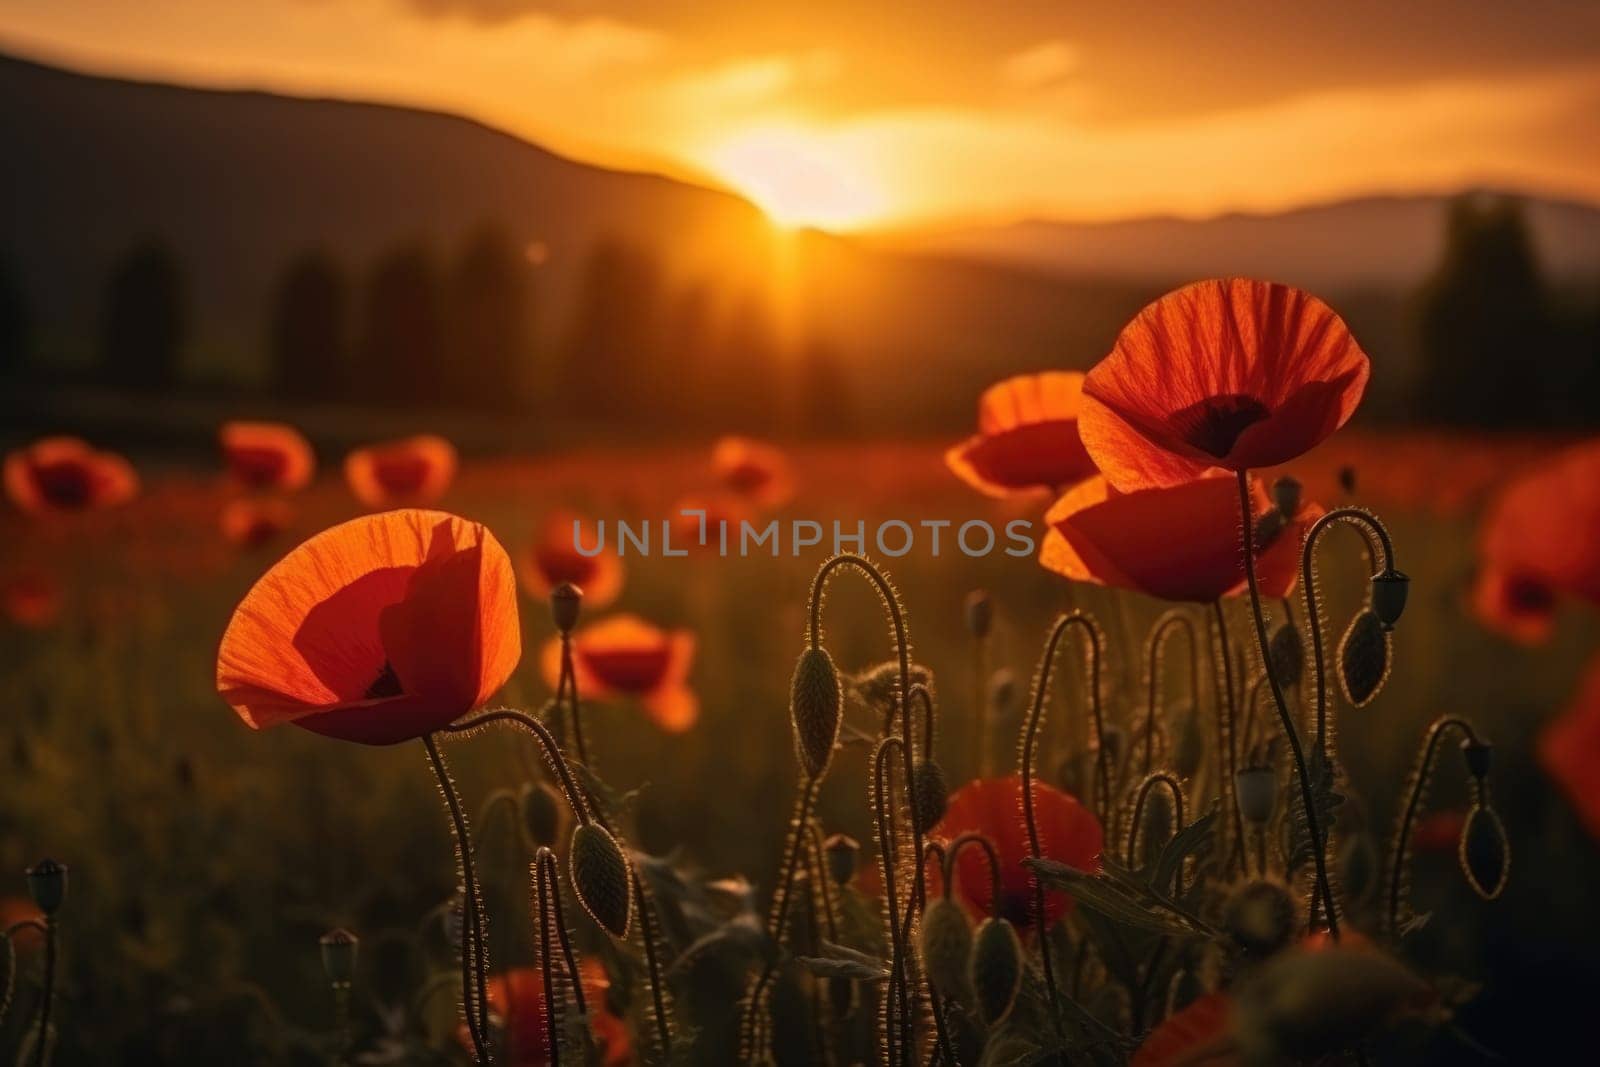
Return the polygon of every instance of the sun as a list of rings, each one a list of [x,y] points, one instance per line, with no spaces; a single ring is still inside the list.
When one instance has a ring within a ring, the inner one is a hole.
[[[851,160],[824,136],[798,127],[770,126],[741,131],[712,145],[701,155],[708,170],[754,202],[778,225],[788,228],[811,226],[828,229],[855,229],[883,219],[888,207],[886,195],[860,160]]]

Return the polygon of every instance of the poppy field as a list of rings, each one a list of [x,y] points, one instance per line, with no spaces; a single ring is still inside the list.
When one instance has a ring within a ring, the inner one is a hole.
[[[1372,430],[1358,420],[1372,365],[1334,308],[1299,289],[1229,278],[1182,287],[1141,311],[1088,374],[1052,369],[998,381],[979,397],[970,437],[793,444],[727,436],[654,449],[593,447],[526,456],[467,455],[431,431],[334,452],[287,423],[225,419],[208,454],[125,453],[64,435],[7,444],[0,647],[0,1055],[18,1063],[399,1064],[1187,1064],[1540,1062],[1584,1036],[1586,991],[1600,974],[1600,624],[1600,444]]]

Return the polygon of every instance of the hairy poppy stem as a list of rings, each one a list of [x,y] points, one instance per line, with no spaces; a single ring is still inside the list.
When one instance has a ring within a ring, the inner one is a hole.
[[[1452,729],[1460,732],[1470,744],[1482,744],[1481,739],[1469,722],[1457,716],[1443,716],[1430,725],[1418,754],[1406,805],[1398,822],[1390,856],[1389,884],[1387,888],[1386,929],[1392,938],[1399,935],[1399,917],[1410,854],[1410,841],[1415,819],[1425,798],[1438,745],[1446,733]],[[1481,795],[1482,783],[1475,779],[1473,783],[1474,796]]]
[[[1244,863],[1245,829],[1235,796],[1235,773],[1237,769],[1235,694],[1232,656],[1223,601],[1219,599],[1212,602],[1217,645],[1212,671],[1218,688],[1218,757],[1220,768],[1219,790],[1225,806],[1231,810],[1235,839],[1231,858]]]
[[[485,726],[499,722],[520,726],[534,734],[541,746],[547,762],[556,774],[564,797],[576,818],[585,825],[594,820],[584,796],[576,782],[562,750],[548,727],[526,713],[510,708],[486,709],[469,718],[443,728],[440,732],[451,735],[470,734]]]
[[[1337,911],[1327,870],[1325,840],[1320,825],[1303,748],[1285,697],[1274,670],[1254,559],[1254,520],[1248,472],[1240,470],[1237,477],[1243,530],[1243,551],[1247,582],[1260,654],[1284,732],[1289,743],[1298,779],[1308,834],[1313,848],[1317,893],[1323,899],[1329,935],[1335,943],[1340,939]]]
[[[463,1009],[478,1062],[484,1066],[490,1062],[486,1046],[487,1028],[487,983],[483,919],[473,857],[473,845],[468,824],[457,792],[434,735],[428,734],[422,738],[429,760],[449,809],[458,857],[458,866],[465,898],[461,949]]]
[[[1315,735],[1318,751],[1326,752],[1327,692],[1325,656],[1322,635],[1322,620],[1315,571],[1315,553],[1321,535],[1335,524],[1342,521],[1355,526],[1362,534],[1375,564],[1380,551],[1382,556],[1380,573],[1394,571],[1394,547],[1388,532],[1372,514],[1358,507],[1341,507],[1325,513],[1314,522],[1306,534],[1301,554],[1301,583],[1311,635],[1315,670]]]
[[[985,835],[968,832],[960,835],[951,842],[946,850],[943,874],[944,878],[944,895],[948,898],[952,893],[955,870],[961,851],[969,845],[978,845],[985,855],[990,877],[990,910],[993,917],[1000,918],[1002,875],[1002,866],[994,843]]]
[[[1109,772],[1100,711],[1100,682],[1102,638],[1098,624],[1083,611],[1075,611],[1058,617],[1048,636],[1035,677],[1032,706],[1025,725],[1020,754],[1020,774],[1024,817],[1031,858],[1038,859],[1042,856],[1033,792],[1034,765],[1039,731],[1057,651],[1068,629],[1074,626],[1080,627],[1086,635],[1090,673],[1090,700],[1097,736],[1099,810],[1105,818],[1109,807]],[[1046,928],[1045,889],[1037,876],[1030,873],[1033,890],[1033,910],[1051,1016],[1058,1035],[1065,1035],[1057,1004],[1058,991]]]
[[[561,637],[561,680],[565,682],[569,699],[569,717],[572,729],[576,754],[579,762],[592,768],[584,732],[577,687],[571,636],[570,632],[562,632]],[[558,685],[558,700],[560,695]]]
[[[1197,712],[1199,701],[1199,642],[1194,622],[1184,610],[1175,608],[1161,616],[1152,628],[1147,645],[1147,659],[1149,672],[1144,755],[1144,775],[1149,776],[1154,769],[1155,740],[1158,715],[1161,666],[1165,643],[1174,629],[1181,629],[1186,635],[1189,645],[1190,698]]]
[[[37,1039],[34,1049],[34,1067],[44,1067],[48,1061],[51,1042],[50,1030],[55,988],[58,944],[57,939],[57,924],[53,915],[46,914],[43,920],[45,951],[43,983],[41,990],[37,1030]]]
[[[885,994],[886,1011],[897,1001],[901,1034],[897,1035],[893,1023],[886,1027],[888,1060],[893,1065],[911,1056],[912,1024],[906,977],[908,965],[904,931],[900,924],[899,890],[896,881],[897,854],[898,850],[892,787],[889,777],[892,769],[888,761],[890,750],[897,747],[904,750],[907,746],[901,737],[889,736],[879,742],[872,756],[872,797],[875,826],[879,840],[880,857],[891,944],[891,972],[889,986]],[[908,909],[915,905],[914,891],[907,905]],[[921,869],[920,852],[916,866]]]
[[[553,862],[553,855],[547,847],[541,847],[536,855],[533,873],[536,888],[537,918],[539,929],[539,957],[545,1013],[547,1057],[550,1067],[559,1067],[561,1023],[559,998],[555,989],[551,925],[555,920],[551,896],[551,883],[554,879],[547,880],[545,860],[549,856]],[[579,985],[577,973],[569,975],[575,988]]]
[[[803,782],[796,804],[796,809],[790,825],[785,858],[767,922],[767,935],[777,949],[780,945],[788,914],[796,873],[805,839],[804,829],[809,824],[811,808],[820,788],[820,778],[807,776]],[[754,1057],[754,1045],[744,1045],[745,1041],[755,1042],[757,1018],[768,987],[776,974],[778,952],[774,951],[758,976],[747,997],[741,1027],[741,1044],[746,1055]]]
[[[1174,834],[1185,827],[1185,798],[1182,786],[1175,775],[1162,771],[1147,776],[1138,789],[1132,811],[1128,832],[1125,861],[1131,866],[1136,862],[1136,848],[1146,806],[1150,795],[1156,786],[1164,786],[1172,799]],[[1182,897],[1182,866],[1175,874],[1174,896]],[[1167,891],[1165,886],[1156,888],[1163,892]]]

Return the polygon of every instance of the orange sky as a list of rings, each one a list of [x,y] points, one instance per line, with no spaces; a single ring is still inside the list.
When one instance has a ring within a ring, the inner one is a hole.
[[[714,4],[668,0],[0,0],[0,49],[86,69],[194,83],[398,101],[466,113],[581,158],[717,179],[751,196],[782,221],[848,228],[1040,215],[1092,218],[1281,207],[1365,192],[1441,189],[1488,183],[1600,199],[1600,4],[1542,0],[1446,0],[1307,2],[1289,8],[1262,0],[1093,5],[1054,0]]]

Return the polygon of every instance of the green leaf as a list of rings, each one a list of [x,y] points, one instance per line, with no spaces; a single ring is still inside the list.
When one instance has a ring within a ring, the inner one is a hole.
[[[1191,822],[1172,838],[1163,849],[1157,861],[1150,885],[1160,892],[1168,892],[1185,860],[1191,856],[1199,858],[1208,854],[1215,845],[1215,830],[1220,814],[1214,810],[1206,815]]]
[[[1066,891],[1082,906],[1093,910],[1110,920],[1138,929],[1175,937],[1196,937],[1197,931],[1173,916],[1149,909],[1119,881],[1119,875],[1096,876],[1054,860],[1041,858],[1024,860],[1046,887]],[[1127,878],[1126,871],[1121,871],[1120,878]]]

